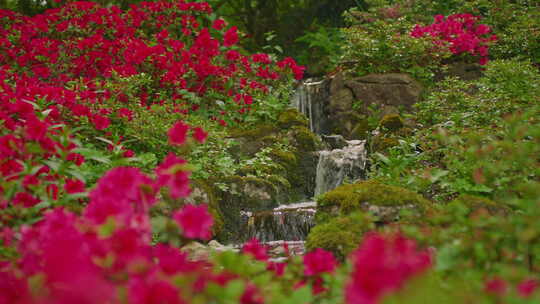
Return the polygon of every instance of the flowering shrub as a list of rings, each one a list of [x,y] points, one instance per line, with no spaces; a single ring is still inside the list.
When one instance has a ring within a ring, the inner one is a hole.
[[[432,41],[438,46],[449,49],[453,54],[457,55],[465,53],[478,57],[480,65],[485,65],[488,61],[488,45],[498,38],[494,35],[489,35],[491,31],[490,27],[484,24],[476,24],[480,17],[469,14],[456,14],[446,17],[440,15],[436,15],[433,24],[426,26],[415,25],[410,36],[417,38],[427,35],[438,38]]]
[[[96,178],[96,162],[105,164],[104,169],[137,163],[139,150],[129,150],[123,142],[131,142],[134,136],[131,128],[146,117],[141,113],[155,111],[154,105],[161,105],[174,121],[163,127],[165,131],[175,122],[193,116],[214,120],[223,125],[238,121],[261,106],[257,101],[269,92],[271,82],[293,75],[298,79],[302,77],[302,68],[290,58],[277,62],[265,54],[245,54],[238,46],[238,33],[236,27],[229,27],[223,19],[211,19],[212,10],[208,4],[179,1],[142,3],[124,11],[114,6],[106,8],[91,2],[73,2],[32,17],[24,16],[5,10],[0,10],[0,121],[3,127],[0,131],[1,150],[0,155],[0,215],[2,223],[17,224],[32,220],[49,206],[62,205],[75,210],[84,202],[87,192],[84,186],[91,186]],[[204,142],[208,134],[202,129],[177,122],[171,130],[170,143],[177,147],[191,137],[197,142]],[[178,178],[163,173],[159,178],[161,185],[177,183]],[[182,162],[171,156],[161,166],[166,170]],[[174,197],[185,195],[187,187],[169,192]],[[95,149],[105,152],[96,154]]]
[[[427,37],[419,39],[410,36],[410,30],[415,24],[402,16],[394,19],[388,19],[381,17],[370,22],[362,22],[350,17],[354,25],[342,30],[346,42],[342,48],[343,52],[340,63],[344,70],[360,76],[372,73],[389,73],[402,72],[411,74],[415,78],[427,83],[431,82],[440,67],[442,61],[451,55],[448,51],[442,50],[432,43],[432,37]]]
[[[369,235],[364,240],[362,244],[353,254],[353,273],[351,279],[346,288],[346,298],[348,304],[359,303],[379,303],[380,299],[387,293],[400,289],[407,280],[430,267],[431,263],[429,252],[421,252],[417,250],[415,242],[398,235],[385,238],[384,236],[378,235]]]

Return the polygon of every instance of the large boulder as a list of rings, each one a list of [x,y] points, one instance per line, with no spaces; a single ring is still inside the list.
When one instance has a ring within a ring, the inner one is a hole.
[[[421,84],[407,74],[393,73],[388,74],[370,74],[365,76],[354,78],[347,78],[341,74],[335,75],[330,84],[329,89],[329,96],[325,111],[328,115],[331,123],[330,130],[334,133],[342,135],[347,139],[364,139],[370,127],[368,121],[370,116],[372,120],[374,115],[381,115],[374,119],[379,119],[386,114],[396,114],[399,109],[410,109],[412,105],[419,101],[423,90]]]
[[[469,81],[475,80],[483,76],[482,66],[476,63],[455,62],[449,65],[447,69],[443,71],[436,74],[435,77],[435,81],[440,81],[448,77],[456,77],[460,79],[460,80]]]
[[[219,240],[229,243],[243,241],[243,236],[246,233],[248,214],[255,212],[272,209],[278,206],[279,196],[279,189],[272,183],[264,179],[253,177],[230,176],[218,181],[227,187],[220,190],[218,196],[220,198],[219,203],[220,210],[224,217],[224,228],[222,232],[219,236]]]
[[[333,218],[327,222],[316,226],[310,231],[306,241],[306,249],[309,251],[319,247],[333,253],[337,260],[344,261],[349,254],[360,244],[363,235],[368,231],[376,229],[371,217],[364,213],[353,213],[348,215]]]
[[[326,193],[319,197],[317,207],[316,222],[321,223],[325,222],[337,216],[341,216],[349,214],[353,212],[363,212],[368,213],[375,217],[377,222],[381,224],[386,224],[400,220],[400,215],[403,210],[408,210],[412,217],[418,217],[422,215],[432,207],[432,203],[416,193],[407,189],[395,186],[383,184],[374,180],[362,181],[353,184],[346,184]]]
[[[372,105],[376,105],[380,107],[389,106],[409,108],[419,100],[423,89],[420,83],[407,74],[389,73],[391,74],[372,74],[345,81],[344,85],[352,91],[354,97],[366,107]]]

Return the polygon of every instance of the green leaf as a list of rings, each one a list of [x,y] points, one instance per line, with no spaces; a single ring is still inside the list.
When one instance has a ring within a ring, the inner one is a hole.
[[[283,303],[286,304],[295,304],[310,303],[314,300],[313,299],[311,288],[309,285],[307,285],[294,291],[292,295],[286,299]]]

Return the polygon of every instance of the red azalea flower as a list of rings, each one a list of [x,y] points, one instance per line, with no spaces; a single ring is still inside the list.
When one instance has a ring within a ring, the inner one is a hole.
[[[266,261],[270,258],[267,254],[267,250],[266,246],[262,245],[258,240],[254,238],[243,245],[242,251],[244,254],[248,254],[253,256],[256,260],[262,261]]]
[[[181,121],[175,123],[169,130],[168,134],[169,138],[169,142],[174,145],[180,145],[184,144],[186,140],[187,132],[189,130],[189,126]]]
[[[284,275],[285,269],[287,265],[287,263],[283,262],[269,262],[267,268],[267,270],[272,271],[276,274],[276,276],[280,277]]]
[[[191,172],[187,171],[182,168],[187,162],[184,160],[175,156],[174,154],[170,153],[156,169],[157,179],[157,183],[159,187],[166,186],[169,188],[169,193],[171,197],[175,198],[185,197],[189,195],[191,191],[189,185],[189,177]]]
[[[31,207],[39,203],[40,201],[39,199],[26,192],[19,192],[13,197],[12,202],[13,205],[21,205],[24,207]]]
[[[209,134],[202,129],[203,128],[197,127],[194,130],[193,137],[200,143],[204,143],[208,135]]]
[[[133,117],[133,112],[126,108],[122,108],[118,110],[118,114],[120,117],[124,117],[127,118],[128,121],[131,121]]]
[[[109,127],[110,125],[110,120],[106,117],[102,116],[98,114],[99,115],[94,115],[92,119],[92,122],[97,130],[103,130]]]
[[[519,295],[524,298],[528,298],[536,291],[540,284],[538,280],[534,279],[526,279],[518,284],[517,289]]]
[[[224,38],[223,45],[227,47],[229,47],[238,43],[238,35],[237,28],[236,26],[232,26],[224,35]]]
[[[193,239],[202,239],[206,240],[210,239],[212,235],[211,228],[213,224],[213,219],[211,215],[208,211],[207,205],[196,205],[187,204],[183,208],[175,213],[173,217],[174,219],[182,229],[184,236]]]
[[[264,299],[260,294],[260,293],[256,287],[251,283],[247,283],[247,285],[240,299],[240,304],[262,304],[264,303]]]
[[[337,263],[332,253],[320,248],[315,249],[315,250],[304,255],[303,259],[304,267],[304,274],[307,276],[312,276],[328,272],[329,273],[333,272],[337,268]]]
[[[82,165],[83,162],[84,164],[85,159],[83,155],[76,153],[69,153],[67,156],[67,160],[70,161],[71,161],[77,165],[78,166]]]
[[[85,183],[77,179],[67,179],[64,188],[66,192],[66,193],[70,194],[84,192],[85,190]]]
[[[381,298],[388,293],[400,289],[408,279],[426,270],[431,264],[431,257],[427,251],[418,251],[414,240],[410,240],[400,235],[390,236],[385,236],[373,233],[365,237],[361,245],[353,254],[353,271],[351,275],[351,281],[345,286],[345,296],[347,304],[351,304],[378,303]]]
[[[213,22],[212,28],[213,28],[217,30],[222,30],[226,24],[226,23],[223,19],[219,18]]]
[[[136,156],[135,155],[134,151],[127,149],[129,150],[124,151],[123,156],[124,157],[128,158],[132,157]]]
[[[29,139],[38,141],[44,138],[47,132],[47,124],[39,120],[34,118],[35,119],[28,120],[26,124],[26,133]]]
[[[503,296],[506,293],[507,289],[507,282],[502,279],[498,277],[493,277],[495,278],[490,279],[485,282],[485,287],[484,287],[486,292],[492,294],[499,296]]]

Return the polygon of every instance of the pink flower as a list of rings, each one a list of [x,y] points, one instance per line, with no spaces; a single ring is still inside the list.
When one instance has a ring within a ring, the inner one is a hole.
[[[324,250],[318,247],[317,249],[304,255],[303,259],[304,267],[304,274],[307,276],[312,276],[324,273],[330,273],[334,271],[337,267],[337,263],[332,253]]]
[[[209,134],[202,129],[203,128],[197,127],[194,130],[193,137],[200,143],[204,143],[208,135]]]
[[[159,304],[163,303],[172,304],[182,304],[185,302],[181,300],[179,290],[174,285],[167,281],[163,280],[155,275],[145,277],[135,277],[131,279],[129,283],[128,294],[129,303],[138,304]]]
[[[276,274],[276,276],[280,277],[284,275],[285,269],[287,265],[287,263],[283,262],[268,262],[267,270],[272,271]]]
[[[183,252],[179,249],[165,244],[158,244],[152,248],[154,257],[156,259],[159,266],[164,273],[171,275],[178,273],[192,270],[194,265],[188,259],[187,254]]]
[[[84,217],[99,224],[104,222],[108,217],[112,216],[126,220],[131,220],[134,214],[144,212],[157,201],[155,195],[156,189],[153,180],[146,176],[138,168],[122,167],[117,167],[109,171],[99,180],[97,185],[90,193],[90,202],[84,212]]]
[[[519,295],[524,298],[528,298],[536,291],[540,284],[538,280],[534,279],[527,279],[525,280],[524,280],[518,284],[517,289]]]
[[[239,38],[238,37],[237,27],[236,26],[232,26],[224,35],[224,39],[223,44],[224,46],[229,47],[238,43]]]
[[[131,121],[133,117],[133,112],[126,108],[122,108],[118,110],[118,114],[120,117],[124,117],[127,118],[128,121]]]
[[[486,281],[485,284],[484,288],[487,293],[493,294],[498,296],[502,296],[506,293],[507,289],[507,282],[497,276]]]
[[[92,119],[92,122],[97,130],[103,130],[109,127],[110,125],[110,120],[106,117],[99,115],[94,115]]]
[[[191,191],[189,185],[189,177],[191,172],[188,171],[183,168],[187,162],[184,160],[175,156],[174,154],[170,153],[156,169],[157,179],[157,185],[161,187],[166,185],[169,189],[169,193],[171,197],[176,198],[185,197],[189,195]]]
[[[254,238],[243,245],[242,251],[244,254],[248,254],[253,256],[256,260],[262,261],[266,261],[270,258],[267,254],[267,250],[266,246],[263,246],[258,240]]]
[[[12,205],[21,205],[24,207],[31,207],[39,203],[40,201],[39,199],[26,192],[19,192],[13,197],[12,201]]]
[[[247,105],[251,105],[253,102],[253,97],[250,95],[245,94],[243,97],[244,103]]]
[[[47,125],[41,121],[35,118],[28,120],[26,124],[26,133],[29,139],[35,140],[39,140],[43,139],[46,135],[47,131]]]
[[[399,289],[412,277],[426,270],[431,264],[431,259],[428,251],[419,251],[417,250],[415,241],[407,239],[400,235],[390,236],[386,237],[378,234],[371,234],[366,236],[360,246],[353,254],[353,271],[349,283],[346,285],[345,294],[347,304],[376,304],[385,294]]]
[[[251,283],[247,283],[247,285],[244,291],[244,292],[240,298],[240,304],[262,304],[264,303],[264,299],[260,294],[260,293],[256,287]]]
[[[84,192],[85,190],[85,183],[77,179],[67,179],[64,187],[65,191],[69,194]]]
[[[82,165],[84,163],[85,159],[83,155],[76,153],[69,153],[67,156],[67,160],[70,161],[71,161],[77,165],[78,166]]]
[[[182,229],[184,236],[193,239],[202,239],[206,240],[210,239],[212,235],[211,230],[213,223],[213,219],[211,215],[208,211],[207,205],[196,205],[187,204],[183,208],[175,213],[173,217],[174,219]]]
[[[4,246],[10,246],[14,237],[15,234],[13,230],[9,227],[5,227],[0,230],[0,239],[3,243]]]
[[[135,152],[131,150],[126,150],[125,152],[124,150],[123,157],[129,158],[135,156]]]
[[[213,22],[212,28],[213,28],[219,31],[220,30],[222,30],[226,24],[226,23],[223,19],[219,18]]]
[[[180,145],[184,144],[186,140],[187,132],[189,130],[189,126],[181,121],[175,123],[169,130],[168,134],[169,138],[169,142],[174,145]]]

